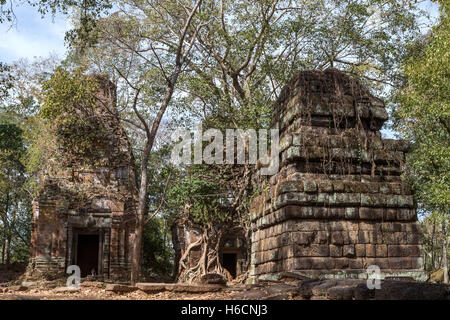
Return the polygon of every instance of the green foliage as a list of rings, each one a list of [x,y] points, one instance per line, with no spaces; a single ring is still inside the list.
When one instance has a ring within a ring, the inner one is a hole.
[[[143,265],[144,269],[148,275],[152,276],[157,275],[167,276],[171,275],[173,267],[173,251],[169,244],[168,238],[170,230],[164,220],[164,219],[156,217],[156,218],[150,220],[145,226],[143,242],[144,249],[143,250],[144,254]]]
[[[54,138],[45,121],[38,117],[32,117],[26,121],[26,129],[24,133],[24,137],[27,141],[28,147],[26,150],[26,162],[25,162],[27,173],[31,176],[38,175],[41,170],[46,167],[47,162],[55,152],[54,148],[53,139]],[[35,185],[35,181],[30,178],[29,184]],[[35,187],[31,188],[36,191]]]
[[[0,165],[1,163],[0,172],[0,194],[4,195],[20,186],[24,183],[24,170],[25,168],[23,164],[25,149],[23,137],[23,131],[17,124],[2,120],[0,123]]]
[[[95,93],[98,87],[95,80],[83,74],[86,71],[82,68],[77,68],[74,72],[58,67],[50,79],[44,82],[42,88],[44,98],[43,99],[40,114],[43,118],[54,121],[66,116],[75,117],[76,110],[84,111],[90,109],[95,103]]]
[[[22,129],[15,124],[11,123],[0,123],[0,159],[3,165],[13,168],[18,169],[22,169],[21,157],[22,157],[24,150],[22,135],[23,132]]]
[[[31,200],[26,192],[26,175],[24,162],[25,150],[25,145],[23,137],[23,131],[18,124],[11,121],[11,117],[6,114],[0,114],[0,246],[4,246],[6,241],[9,243],[9,251],[7,254],[8,261],[2,261],[5,262],[24,261],[28,257],[30,222]]]
[[[205,1],[195,23],[200,26],[198,36],[200,45],[190,64],[193,72],[186,74],[181,83],[185,92],[189,93],[185,98],[185,106],[195,117],[203,119],[205,126],[220,128],[226,127],[255,128],[268,127],[272,111],[270,106],[277,97],[281,87],[299,70],[334,67],[361,78],[364,82],[380,92],[385,92],[386,83],[396,83],[398,76],[398,67],[408,42],[419,34],[418,18],[424,14],[412,3],[408,6],[402,1],[356,0],[296,1]]]
[[[222,222],[226,220],[228,216],[227,212],[220,203],[220,199],[217,195],[220,190],[218,185],[205,179],[200,178],[194,174],[188,176],[182,177],[177,181],[173,185],[168,192],[168,201],[170,206],[177,208],[179,212],[187,211],[188,215],[188,219],[196,223],[203,224],[207,224],[213,222]]]
[[[50,79],[44,82],[42,87],[43,97],[42,105],[39,113],[40,117],[48,121],[56,138],[56,142],[67,161],[100,161],[103,155],[100,146],[104,140],[106,134],[103,124],[95,113],[95,106],[97,102],[95,94],[98,89],[98,84],[94,78],[84,75],[84,69],[78,68],[72,72],[59,67],[50,78]]]
[[[20,61],[12,64],[5,69],[0,78],[6,80],[0,86],[4,85],[6,95],[0,98],[0,247],[0,251],[7,250],[5,263],[9,262],[24,261],[28,260],[30,241],[33,188],[32,187],[36,180],[35,175],[46,161],[51,153],[48,147],[47,129],[44,130],[43,120],[35,116],[39,107],[37,103],[40,89],[39,82],[43,77],[43,70],[50,66],[51,59],[42,59],[30,64],[26,61]]]
[[[404,65],[404,72],[407,78],[407,82],[399,93],[398,98],[398,107],[395,113],[397,118],[396,125],[403,137],[412,143],[413,149],[409,156],[407,164],[409,176],[415,184],[419,201],[429,210],[437,210],[448,215],[450,202],[450,21],[449,16],[450,4],[445,1],[441,1],[441,21],[422,42],[416,42],[411,48],[411,55]]]
[[[0,63],[0,102],[8,95],[8,91],[12,86],[12,82],[13,78],[10,72],[10,66],[7,65],[1,62]]]
[[[436,211],[434,213],[430,214],[425,217],[420,222],[421,227],[422,243],[422,249],[424,253],[424,266],[425,270],[433,271],[439,269],[443,266],[443,261],[442,257],[443,251],[443,243],[442,216],[443,215]],[[447,255],[450,254],[450,248],[447,248]]]

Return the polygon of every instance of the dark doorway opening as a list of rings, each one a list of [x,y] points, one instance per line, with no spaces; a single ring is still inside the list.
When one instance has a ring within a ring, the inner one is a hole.
[[[229,270],[228,271],[234,279],[236,276],[236,272],[237,258],[237,254],[235,253],[223,253],[223,260],[222,265],[225,269]]]
[[[81,277],[85,277],[93,273],[93,271],[96,276],[98,273],[98,266],[99,244],[99,234],[78,234],[77,253],[77,265],[80,267]]]

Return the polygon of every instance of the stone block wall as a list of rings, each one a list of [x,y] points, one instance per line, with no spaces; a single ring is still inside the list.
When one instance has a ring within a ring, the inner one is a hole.
[[[273,127],[280,129],[280,171],[263,185],[261,194],[254,199],[251,206],[252,236],[251,276],[255,279],[273,278],[286,271],[317,277],[367,277],[366,268],[371,265],[378,266],[384,276],[407,276],[419,279],[423,278],[419,233],[414,196],[409,186],[401,179],[402,167],[409,146],[403,141],[382,138],[379,131],[387,117],[383,102],[374,97],[355,80],[334,69],[323,71],[306,71],[298,73],[284,89],[275,105]]]

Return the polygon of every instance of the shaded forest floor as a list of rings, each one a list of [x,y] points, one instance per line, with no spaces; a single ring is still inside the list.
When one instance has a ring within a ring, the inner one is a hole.
[[[12,264],[7,265],[3,264],[0,264],[0,286],[3,284],[14,281],[18,280],[23,274],[25,271],[27,263],[14,263]]]

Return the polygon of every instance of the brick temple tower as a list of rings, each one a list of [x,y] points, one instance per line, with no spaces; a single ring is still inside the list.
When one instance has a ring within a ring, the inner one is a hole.
[[[100,86],[93,114],[102,125],[104,137],[92,150],[97,156],[96,160],[79,162],[75,159],[61,168],[59,159],[49,160],[50,165],[42,174],[40,181],[39,192],[33,203],[31,255],[29,269],[32,276],[42,274],[64,274],[68,265],[78,265],[81,270],[81,276],[94,275],[102,278],[121,279],[129,278],[135,219],[135,195],[136,189],[134,161],[128,139],[117,117],[115,104],[116,94],[115,86],[109,81],[99,76],[94,76]]]
[[[279,98],[274,107],[273,127],[280,129],[280,171],[266,183],[261,194],[252,201],[251,212],[252,225],[251,276],[254,280],[276,278],[283,272],[292,272],[310,277],[353,277],[366,278],[368,265],[377,265],[381,270],[381,276],[402,276],[423,279],[422,264],[420,256],[420,237],[417,220],[416,205],[410,186],[401,180],[402,167],[408,147],[404,141],[381,138],[380,129],[388,117],[383,101],[373,96],[355,80],[333,68],[325,71],[304,71],[297,74],[282,90]]]

